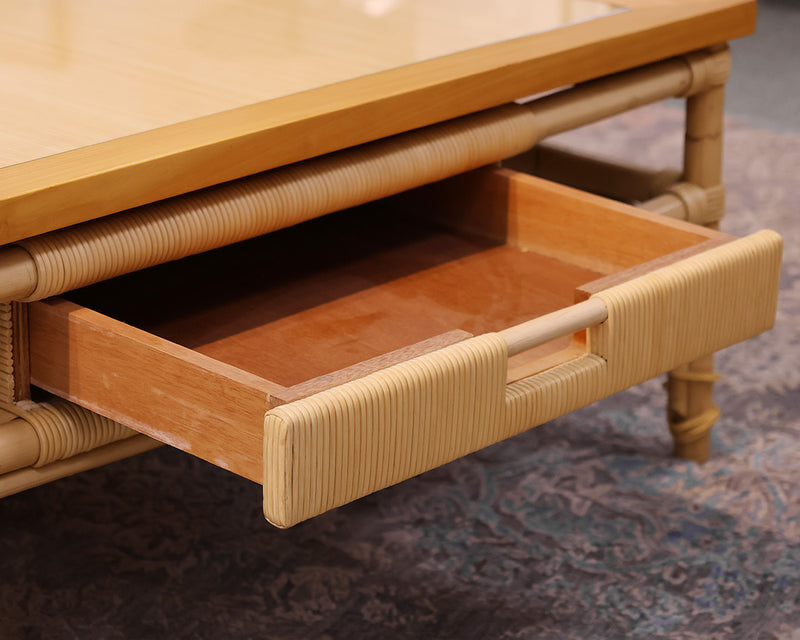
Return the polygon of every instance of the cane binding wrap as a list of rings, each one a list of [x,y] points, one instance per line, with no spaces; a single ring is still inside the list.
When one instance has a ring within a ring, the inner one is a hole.
[[[506,386],[507,346],[499,333],[482,335],[275,409],[266,414],[264,445],[264,506],[266,519],[283,528],[469,453],[650,378],[705,353],[716,351],[769,328],[774,321],[781,250],[781,239],[773,232],[763,232],[728,244],[596,294],[608,310],[608,320],[588,330],[588,352],[582,357]]]

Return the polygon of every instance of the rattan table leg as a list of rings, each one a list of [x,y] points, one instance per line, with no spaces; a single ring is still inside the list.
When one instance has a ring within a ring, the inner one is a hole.
[[[714,372],[713,354],[684,365],[671,372],[668,377],[667,388],[669,396],[668,413],[668,420],[674,443],[674,456],[681,458],[702,462],[710,457],[710,437],[711,429],[719,415],[719,409],[713,402],[712,396],[714,382],[720,377]]]
[[[668,421],[674,441],[674,455],[681,458],[702,462],[707,460],[710,454],[711,429],[719,415],[719,410],[713,401],[713,386],[718,377],[714,370],[712,354],[670,372],[667,383],[668,397]],[[718,188],[722,183],[722,143],[725,83],[729,70],[722,64],[708,71],[718,81],[710,87],[686,99],[686,126],[684,156],[684,181],[706,189]],[[718,228],[718,222],[711,222],[707,226]]]

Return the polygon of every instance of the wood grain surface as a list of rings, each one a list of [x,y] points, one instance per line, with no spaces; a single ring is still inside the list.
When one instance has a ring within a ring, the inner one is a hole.
[[[603,274],[611,274],[677,251],[719,235],[716,231],[667,217],[510,169],[482,168],[435,184],[421,187],[407,194],[409,206],[425,208],[429,215],[445,225],[495,240]]]
[[[502,242],[448,231],[427,221],[424,212],[388,206],[381,202],[317,219],[240,244],[95,285],[66,295],[74,301],[198,352],[284,386],[295,385],[458,328],[473,335],[499,330],[572,304],[575,287],[599,277],[602,273],[517,249]]]
[[[232,367],[65,300],[56,298],[30,305],[31,375],[34,384],[166,443],[255,481],[260,481],[262,471],[260,454],[264,416],[268,395],[278,390],[277,386]]]
[[[288,11],[289,3],[206,3],[199,5],[161,4],[126,15],[117,4],[4,2],[0,24],[0,48],[7,65],[0,68],[0,112],[7,126],[0,172],[0,244],[239,177],[501,104],[527,95],[633,67],[750,33],[756,24],[754,0],[628,0],[631,10],[541,33],[468,46],[440,56],[424,51],[419,59],[387,59],[353,44],[371,39],[373,48],[390,51],[393,33],[404,42],[418,40],[421,27],[378,28],[351,8],[359,3],[341,3],[342,18],[328,21],[306,2],[296,3],[297,17],[268,20],[269,11]],[[472,14],[482,26],[503,23],[497,10],[488,21],[471,5],[470,11],[452,11],[451,20],[440,19],[452,3],[444,0],[434,3],[398,3],[400,14],[415,7],[422,15],[438,6],[439,18],[424,17],[420,24],[436,25],[436,39],[448,43],[450,32],[470,31],[462,23]],[[280,28],[271,38],[248,37],[245,26],[261,30],[268,22]],[[310,77],[305,86],[287,84],[272,94],[264,86],[281,86],[281,78]],[[327,25],[321,34],[305,37],[301,24]],[[526,17],[512,20],[526,34],[538,28]],[[307,51],[306,60],[295,61],[287,42]],[[322,78],[314,74],[339,65],[349,70]],[[521,3],[535,13],[540,4]],[[364,67],[375,59],[378,67]]]

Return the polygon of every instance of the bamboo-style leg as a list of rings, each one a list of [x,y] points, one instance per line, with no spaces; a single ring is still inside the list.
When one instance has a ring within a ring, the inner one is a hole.
[[[713,367],[713,355],[709,355],[672,371],[669,375],[667,384],[668,396],[668,421],[674,441],[674,455],[681,458],[702,462],[709,458],[711,429],[720,413],[712,398],[714,381],[718,379]],[[717,188],[722,184],[722,145],[724,98],[724,84],[727,78],[727,70],[723,64],[707,71],[716,75],[718,83],[703,91],[688,97],[686,104],[686,127],[684,157],[684,180],[705,189]],[[718,222],[712,222],[707,225],[713,228],[718,227]],[[720,56],[723,61],[727,58]]]
[[[668,395],[668,420],[674,443],[674,456],[700,462],[708,460],[710,453],[710,437],[711,429],[719,415],[719,409],[713,402],[713,384],[719,377],[714,371],[712,354],[677,368],[669,373],[667,385]]]

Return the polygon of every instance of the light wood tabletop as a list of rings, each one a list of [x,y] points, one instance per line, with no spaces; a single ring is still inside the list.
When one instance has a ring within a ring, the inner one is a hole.
[[[262,3],[255,0],[145,3],[54,0],[32,3],[19,0],[0,5],[0,245],[143,204],[455,117],[541,92],[747,35],[755,26],[755,0],[631,0],[609,3],[592,0],[504,0],[500,2],[441,0],[311,0]]]
[[[298,2],[294,0],[172,3],[150,2],[127,3],[86,1],[50,4],[23,2],[3,4],[4,17],[0,30],[11,48],[0,60],[3,82],[0,118],[15,125],[0,131],[0,167],[24,162],[226,110],[281,97],[608,14],[622,10],[595,0],[540,0],[532,13],[531,3],[511,0],[495,3],[454,0],[435,2]]]

